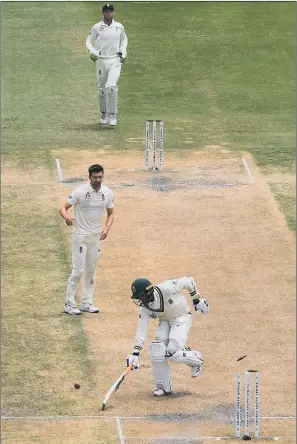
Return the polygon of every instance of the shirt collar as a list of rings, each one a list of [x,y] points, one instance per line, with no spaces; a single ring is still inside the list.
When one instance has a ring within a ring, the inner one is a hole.
[[[110,25],[108,25],[104,22],[103,18],[101,22],[101,23],[103,26],[110,27],[113,25],[114,25],[114,19],[112,19],[112,21]]]
[[[88,186],[87,192],[88,190],[88,192],[92,192],[96,193],[96,192],[89,183],[87,186]],[[99,193],[103,193],[105,188],[105,187],[102,183],[100,189],[98,192]]]

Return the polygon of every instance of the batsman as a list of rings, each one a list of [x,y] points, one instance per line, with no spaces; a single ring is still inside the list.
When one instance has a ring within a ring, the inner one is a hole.
[[[191,376],[196,378],[200,374],[203,364],[202,354],[198,351],[193,351],[186,347],[188,336],[192,323],[192,317],[186,297],[182,294],[182,290],[187,290],[192,298],[195,311],[205,314],[209,313],[209,308],[208,301],[200,297],[194,277],[189,276],[178,279],[169,280],[157,285],[153,285],[147,278],[139,278],[134,281],[131,286],[132,292],[132,299],[140,308],[140,313],[137,332],[135,337],[133,353],[127,357],[127,365],[129,366],[133,360],[133,369],[137,369],[140,365],[139,358],[140,350],[142,349],[147,338],[148,330],[148,323],[150,319],[159,319],[159,324],[155,338],[149,345],[149,353],[152,365],[155,386],[154,395],[159,397],[169,394],[172,390],[170,378],[170,372],[169,361],[188,365],[191,369]]]

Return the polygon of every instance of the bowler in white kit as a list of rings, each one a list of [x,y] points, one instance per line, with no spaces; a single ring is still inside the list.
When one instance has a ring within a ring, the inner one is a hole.
[[[102,9],[103,15],[103,19],[94,25],[86,41],[86,46],[89,51],[90,58],[96,63],[96,72],[98,84],[98,94],[100,118],[100,124],[105,125],[109,122],[111,127],[115,127],[117,123],[118,101],[118,88],[117,84],[121,73],[121,66],[124,62],[127,55],[127,51],[128,39],[122,24],[114,20],[115,11],[114,6],[108,3],[104,5]]]
[[[112,190],[102,184],[104,173],[104,169],[99,163],[88,167],[90,183],[75,188],[70,195],[60,208],[60,215],[65,219],[67,226],[73,226],[72,241],[72,272],[68,280],[64,309],[65,312],[71,315],[80,315],[82,311],[92,313],[98,313],[99,309],[93,305],[94,288],[96,268],[101,252],[101,241],[107,238],[110,229],[114,220],[114,196]],[[77,308],[75,299],[79,282],[82,277],[84,277],[82,300],[80,309]],[[68,210],[74,205],[74,219],[68,214]],[[102,219],[106,209],[107,215],[106,222],[104,227],[102,227]]]
[[[203,363],[202,354],[198,351],[193,351],[189,348],[186,348],[188,334],[192,324],[192,317],[186,297],[180,291],[187,290],[191,296],[195,310],[204,314],[209,312],[208,301],[200,296],[194,278],[190,276],[172,280],[168,280],[158,285],[153,285],[147,278],[139,278],[134,281],[131,286],[132,290],[132,300],[140,306],[140,313],[137,332],[134,342],[134,349],[132,354],[127,357],[127,367],[133,362],[133,369],[139,368],[139,357],[140,351],[143,347],[147,337],[148,331],[148,323],[150,319],[159,319],[159,326],[155,336],[155,340],[149,344],[149,350],[155,386],[154,396],[163,396],[171,392],[170,370],[168,362],[182,363],[191,367],[191,376],[196,378],[200,374]]]

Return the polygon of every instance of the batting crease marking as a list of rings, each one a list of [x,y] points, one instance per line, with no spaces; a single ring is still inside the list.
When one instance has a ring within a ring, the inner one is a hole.
[[[1,420],[52,420],[50,419],[57,420],[69,420],[92,419],[115,419],[119,418],[122,420],[139,419],[149,421],[153,421],[155,419],[142,416],[116,416],[102,415],[76,416],[58,415],[56,416],[1,416]],[[296,416],[260,416],[259,419],[270,420],[280,419],[279,420],[285,419],[296,420]]]
[[[60,159],[56,159],[56,164],[57,168],[58,176],[59,181],[62,182],[63,180],[63,173],[61,165]]]
[[[244,165],[250,180],[250,183],[253,184],[255,183],[255,180],[247,163],[245,159],[243,158],[242,157],[242,161]]]
[[[200,440],[214,440],[218,441],[225,440],[235,440],[234,436],[195,436],[194,440],[196,438]],[[271,440],[290,439],[295,439],[295,435],[273,436],[269,435],[265,435],[263,436],[259,436],[260,439]],[[193,437],[187,438],[182,436],[183,442],[193,442]],[[162,441],[165,441],[172,442],[173,437],[162,437]],[[139,437],[133,436],[132,436],[127,439],[130,440],[139,440]],[[149,438],[141,437],[142,441],[147,441],[151,442],[151,438]],[[179,439],[178,437],[174,439]]]
[[[115,419],[119,418],[123,420],[129,420],[140,419],[147,420],[147,417],[135,416],[120,416],[122,417],[116,416],[101,415],[85,416],[66,416],[68,415],[62,416],[63,415],[59,416],[18,416],[20,417],[14,416],[2,416],[1,419],[4,420],[70,420],[91,419]]]
[[[116,417],[116,422],[119,435],[120,441],[121,444],[125,444],[125,442],[124,438],[121,424],[120,419],[119,417]]]

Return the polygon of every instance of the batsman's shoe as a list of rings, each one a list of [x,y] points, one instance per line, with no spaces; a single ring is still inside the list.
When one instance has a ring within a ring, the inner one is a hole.
[[[166,392],[161,388],[159,388],[154,391],[154,396],[159,397],[165,396],[171,393],[172,392]]]
[[[95,313],[99,313],[99,308],[96,307],[92,305],[82,305],[80,309],[83,312]]]
[[[200,375],[202,368],[202,366],[200,365],[195,365],[191,367],[191,376],[194,377],[198,377]]]
[[[73,306],[66,304],[64,306],[64,312],[69,314],[72,315],[80,315],[81,313],[81,311],[77,308]]]
[[[109,120],[110,126],[115,127],[117,123],[116,115],[112,113],[109,116]]]
[[[100,124],[105,125],[109,122],[108,121],[107,113],[101,112],[100,119]]]

